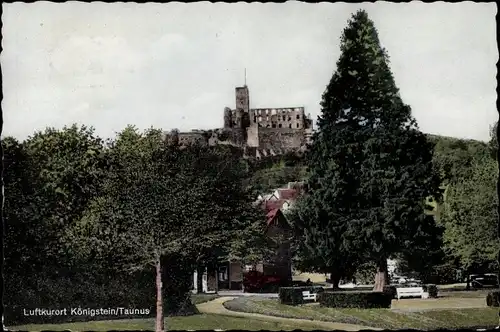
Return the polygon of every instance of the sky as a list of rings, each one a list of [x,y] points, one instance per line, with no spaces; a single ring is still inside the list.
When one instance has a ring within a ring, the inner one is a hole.
[[[75,123],[94,127],[98,135],[104,138],[113,137],[130,123],[143,130],[152,126],[166,130],[177,128],[182,130],[222,128],[224,107],[235,107],[234,88],[245,84],[245,68],[251,108],[304,106],[315,120],[319,114],[321,97],[335,69],[340,53],[340,36],[351,15],[359,9],[365,9],[378,30],[381,43],[388,51],[394,76],[404,102],[410,105],[422,132],[469,139],[489,140],[489,128],[498,118],[496,107],[496,63],[499,57],[496,40],[496,3],[423,3],[417,1],[399,4],[384,2],[355,4],[339,3],[306,4],[295,1],[284,3],[179,3],[155,4],[80,2],[53,3],[43,2],[2,4],[3,35],[1,61],[3,85],[4,136],[13,136],[21,140],[48,126],[58,128]]]

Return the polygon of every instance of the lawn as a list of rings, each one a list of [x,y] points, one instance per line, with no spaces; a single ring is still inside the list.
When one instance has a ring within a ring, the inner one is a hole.
[[[191,296],[191,300],[194,305],[195,305],[207,302],[215,299],[219,297],[219,295],[215,294],[192,294]]]
[[[224,304],[227,309],[231,310],[258,313],[282,317],[307,319],[346,323],[389,329],[397,329],[408,328],[428,330],[426,329],[450,328],[494,327],[498,324],[498,310],[486,307],[476,308],[448,309],[425,310],[385,309],[344,309],[322,308],[317,305],[288,306],[279,304],[277,300],[271,299],[243,298],[237,298]]]
[[[212,330],[216,329],[229,330],[274,330],[272,331],[301,329],[304,330],[316,330],[321,328],[305,324],[302,326],[296,324],[290,325],[279,322],[270,322],[259,320],[210,314],[200,314],[198,315],[179,317],[170,317],[165,320],[165,328],[168,330]],[[58,324],[39,324],[18,326],[9,328],[12,330],[31,331],[40,331],[44,330],[57,331],[69,330],[74,331],[100,331],[123,330],[154,330],[154,319],[137,319],[125,320],[99,321]]]

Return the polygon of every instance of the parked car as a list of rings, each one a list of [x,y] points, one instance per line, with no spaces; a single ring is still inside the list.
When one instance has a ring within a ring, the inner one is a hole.
[[[279,291],[279,287],[287,286],[288,282],[287,280],[279,276],[271,275],[265,275],[261,272],[253,270],[255,271],[250,271],[244,274],[243,281],[244,291],[249,293],[266,292],[270,293],[274,293]]]
[[[468,276],[467,285],[467,289],[474,288],[472,289],[491,288],[498,288],[499,286],[498,274],[489,273],[485,273],[487,274],[472,274]]]

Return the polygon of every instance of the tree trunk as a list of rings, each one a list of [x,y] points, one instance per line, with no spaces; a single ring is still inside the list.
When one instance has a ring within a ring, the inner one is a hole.
[[[218,294],[219,286],[219,265],[216,265],[215,274],[215,293]]]
[[[386,286],[388,281],[387,260],[384,258],[379,261],[377,265],[377,270],[375,276],[375,282],[374,286],[373,291],[378,292],[383,292],[385,287]]]
[[[155,332],[163,332],[164,330],[164,324],[163,307],[162,284],[161,262],[158,258],[156,265],[156,286],[157,294],[156,309],[156,313]]]
[[[336,270],[330,273],[330,280],[332,284],[334,290],[338,290],[339,288],[339,284],[341,277],[341,275],[338,270],[337,272]]]

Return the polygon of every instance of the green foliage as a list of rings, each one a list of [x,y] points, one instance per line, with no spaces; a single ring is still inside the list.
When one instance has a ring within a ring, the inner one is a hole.
[[[497,135],[498,127],[498,120],[490,129],[490,140],[488,146],[489,144],[490,151],[492,158],[497,159],[498,147],[498,139]]]
[[[436,285],[432,284],[427,284],[429,285],[424,285],[423,288],[424,292],[428,292],[430,298],[437,298],[438,296],[438,289]]]
[[[244,237],[247,245],[264,237],[262,232],[253,239],[250,226],[264,220],[262,212],[251,205],[252,197],[243,186],[242,179],[248,177],[248,165],[228,147],[206,148],[195,146],[182,149],[159,130],[152,129],[140,134],[135,127],[128,127],[105,145],[101,139],[94,135],[93,129],[74,125],[61,130],[49,129],[35,134],[22,143],[12,138],[3,138],[2,143],[5,153],[5,190],[9,192],[5,202],[6,231],[5,276],[7,316],[12,319],[22,314],[21,305],[31,304],[35,307],[96,307],[134,306],[147,308],[154,305],[154,271],[147,268],[160,258],[164,265],[163,288],[166,301],[164,307],[167,314],[195,312],[188,297],[193,269],[199,264],[230,255],[232,243]]]
[[[337,68],[323,96],[321,114],[318,120],[318,131],[314,136],[308,158],[310,191],[303,199],[303,204],[298,211],[299,219],[294,221],[304,243],[305,255],[322,268],[335,267],[351,272],[352,267],[370,260],[382,265],[390,255],[411,246],[424,221],[425,199],[430,196],[438,197],[439,178],[433,173],[432,158],[433,146],[417,128],[416,122],[411,115],[411,109],[401,99],[388,64],[387,52],[381,47],[375,27],[364,11],[358,11],[349,22],[341,38],[341,55],[337,63]]]
[[[496,234],[497,224],[497,210],[498,198],[496,192],[498,169],[496,161],[489,155],[487,147],[483,146],[481,150],[476,151],[470,158],[469,164],[450,183],[447,194],[442,221],[445,227],[444,238],[446,251],[451,255],[459,260],[462,267],[473,270],[488,270],[496,267],[496,258],[500,248]]]
[[[488,307],[500,307],[500,291],[492,291],[487,294],[486,301]]]
[[[306,289],[302,287],[280,287],[279,290],[279,301],[281,304],[292,305],[296,305],[303,304],[304,302],[303,297],[303,293],[302,292]]]
[[[364,309],[375,308],[390,308],[392,300],[392,294],[388,292],[377,292],[363,291],[357,292],[353,291],[345,292],[336,292],[326,291],[319,294],[319,302],[321,307],[342,308],[360,308]]]
[[[12,138],[1,139],[5,154],[5,191],[9,193],[5,200],[5,280],[7,305],[25,303],[24,298],[30,298],[29,302],[43,307],[43,299],[36,294],[64,292],[65,284],[55,282],[63,277],[70,277],[71,281],[84,280],[82,276],[89,265],[77,259],[65,250],[66,244],[64,236],[65,230],[78,220],[89,201],[98,194],[100,186],[99,180],[105,159],[103,143],[94,133],[92,128],[73,126],[60,130],[48,129],[43,132],[38,132],[21,143]],[[96,277],[103,271],[93,266]],[[79,274],[73,273],[78,268]],[[40,280],[46,281],[40,285]]]
[[[281,188],[285,186],[290,182],[301,181],[306,178],[306,168],[300,165],[294,166],[287,166],[283,163],[278,163],[269,168],[260,169],[255,171],[249,181],[253,188],[257,194],[262,194],[270,192],[277,188]]]
[[[39,308],[59,310],[63,308],[71,308],[132,308],[149,309],[151,314],[145,317],[154,316],[154,280],[151,273],[139,272],[129,275],[103,275],[94,271],[81,271],[81,277],[60,275],[59,278],[38,278],[33,282],[33,286],[29,285],[29,280],[19,280],[17,285],[6,284],[6,290],[16,289],[15,293],[8,292],[5,303],[5,322],[11,325],[34,323],[57,323],[75,321],[82,321],[117,318],[115,316],[98,316],[90,317],[86,315],[82,316],[73,315],[63,316],[25,316],[23,309],[32,309]],[[144,318],[143,314],[129,317],[132,318]],[[10,275],[6,275],[6,279],[10,281]]]
[[[178,255],[199,259],[210,252],[225,245],[228,238],[232,238],[258,218],[249,196],[244,191],[240,180],[244,175],[240,159],[232,156],[223,146],[215,149],[194,145],[183,148],[165,144],[162,139],[159,131],[150,130],[142,135],[129,130],[119,135],[118,139],[111,147],[108,157],[110,169],[101,197],[95,201],[75,231],[83,242],[87,241],[88,253],[97,255],[104,250],[111,251],[120,256],[120,262],[131,268],[141,268],[146,265],[151,265],[161,256]]]
[[[392,285],[386,285],[384,289],[385,294],[386,293],[393,299],[397,298],[397,295],[396,286]]]
[[[371,284],[373,281],[373,271],[375,271],[377,267],[375,262],[367,262],[357,266],[354,276],[355,279],[358,284]]]
[[[443,234],[445,230],[443,226],[439,225],[434,217],[430,215],[426,215],[419,226],[419,231],[415,233],[411,241],[398,255],[398,272],[405,274],[416,272],[419,278],[424,280],[428,279],[435,266],[442,264],[446,254],[442,251],[443,243]]]

